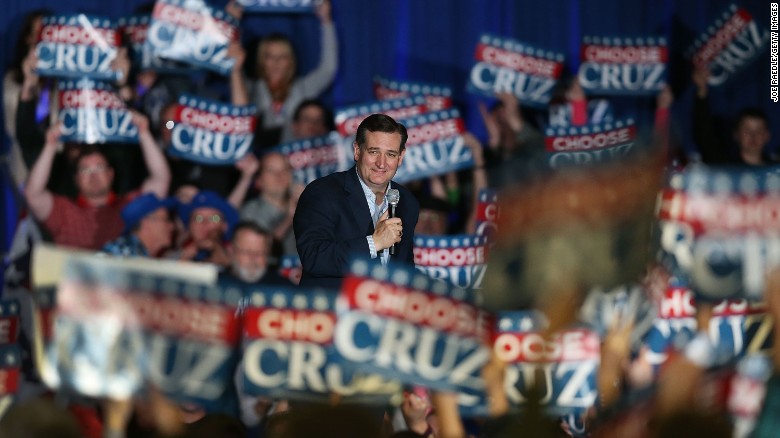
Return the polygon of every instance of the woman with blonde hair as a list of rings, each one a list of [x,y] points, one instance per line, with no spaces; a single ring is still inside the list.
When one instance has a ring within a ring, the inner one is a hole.
[[[236,42],[231,48],[231,54],[237,60],[231,75],[231,91],[233,104],[237,105],[256,104],[263,128],[264,147],[293,139],[291,125],[294,113],[299,104],[305,100],[317,97],[330,85],[334,78],[338,67],[338,45],[335,28],[331,18],[331,4],[326,0],[317,5],[316,13],[322,25],[320,62],[316,68],[302,77],[296,77],[296,58],[291,41],[284,35],[275,32],[263,38],[258,45],[257,54],[257,80],[247,80],[241,71],[245,57],[243,49]]]

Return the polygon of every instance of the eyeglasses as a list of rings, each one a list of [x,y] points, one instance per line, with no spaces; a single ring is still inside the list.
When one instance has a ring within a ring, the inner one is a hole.
[[[222,217],[221,216],[217,214],[209,215],[202,215],[198,214],[193,217],[193,220],[197,223],[203,223],[204,221],[208,221],[214,224],[218,224],[222,221]]]
[[[92,166],[80,168],[78,169],[78,173],[82,175],[90,175],[96,173],[101,173],[107,170],[108,166],[103,164]]]

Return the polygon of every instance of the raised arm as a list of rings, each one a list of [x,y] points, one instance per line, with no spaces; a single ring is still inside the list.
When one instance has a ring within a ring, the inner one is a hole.
[[[482,144],[472,134],[467,132],[463,136],[465,145],[471,149],[475,165],[472,171],[473,182],[472,180],[473,189],[470,210],[466,224],[466,233],[476,233],[476,223],[477,209],[479,202],[479,195],[482,190],[488,187],[487,177],[485,167],[485,163]]]
[[[149,128],[149,121],[145,116],[137,112],[133,111],[133,122],[138,129],[139,142],[147,169],[149,175],[146,180],[142,183],[141,192],[152,192],[161,198],[167,196],[168,191],[171,179],[171,174],[164,156],[161,150],[158,146]]]
[[[236,209],[240,209],[244,201],[247,192],[259,167],[259,161],[251,151],[234,165],[240,172],[240,177],[230,194],[227,201]]]
[[[710,74],[708,67],[696,67],[693,74],[693,81],[696,87],[696,94],[693,107],[693,133],[694,141],[701,155],[703,163],[714,163],[728,161],[728,154],[716,133],[712,115],[710,111],[708,97],[708,86],[707,84]]]
[[[321,41],[321,52],[319,65],[302,79],[303,91],[306,98],[314,98],[319,96],[332,82],[336,74],[338,67],[338,44],[335,26],[331,18],[331,5],[329,0],[324,0],[317,8],[316,12],[320,20],[322,28]]]
[[[58,123],[49,128],[46,133],[44,146],[30,173],[24,193],[28,206],[34,217],[42,222],[47,220],[52,211],[54,200],[52,193],[46,189],[50,177],[52,166],[57,151],[61,144],[59,140],[60,132],[60,124]]]
[[[243,73],[243,66],[246,56],[245,50],[244,50],[239,41],[235,41],[230,44],[228,51],[228,56],[233,57],[235,61],[235,63],[230,75],[231,99],[233,105],[249,105],[249,96],[246,83],[246,80]]]

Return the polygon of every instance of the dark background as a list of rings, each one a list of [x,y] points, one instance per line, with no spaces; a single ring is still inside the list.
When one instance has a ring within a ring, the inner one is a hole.
[[[464,115],[469,128],[484,140],[484,132],[476,105],[482,98],[468,94],[465,87],[477,39],[483,33],[514,38],[534,46],[565,53],[567,66],[572,72],[577,70],[582,35],[649,36],[667,36],[671,55],[669,79],[677,96],[672,114],[674,138],[688,152],[695,150],[689,137],[690,105],[693,93],[689,66],[681,53],[731,2],[723,0],[634,0],[545,0],[332,0],[340,47],[340,66],[336,81],[323,98],[332,108],[373,100],[372,79],[376,74],[395,79],[448,85],[453,89],[455,102]],[[133,13],[134,9],[149,2],[141,0],[3,0],[0,5],[0,62],[6,69],[11,60],[20,25],[26,13],[36,8],[47,8],[56,13],[81,12],[115,18]],[[716,115],[728,118],[745,106],[758,106],[767,110],[774,133],[770,146],[776,150],[780,141],[780,105],[769,100],[769,53],[765,50],[760,58],[724,85],[711,92],[711,104]],[[313,15],[245,15],[242,25],[243,39],[246,44],[271,31],[280,31],[292,37],[298,57],[298,72],[305,73],[317,64],[319,52],[319,24]],[[7,170],[2,166],[0,200],[4,214],[0,215],[0,247],[5,253],[16,222],[18,208],[9,185]],[[642,123],[651,122],[655,100],[650,98],[617,98],[613,100],[617,117],[633,115]],[[745,0],[737,4],[746,8],[766,30],[769,26],[769,2],[762,0]],[[212,6],[223,7],[225,0],[211,0]],[[4,134],[0,145],[4,151],[8,144]]]

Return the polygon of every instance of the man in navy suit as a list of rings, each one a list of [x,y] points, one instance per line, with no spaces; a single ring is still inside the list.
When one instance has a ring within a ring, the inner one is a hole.
[[[323,177],[310,183],[300,196],[293,221],[297,249],[302,263],[301,286],[338,289],[347,271],[350,259],[355,256],[367,256],[385,265],[389,261],[413,264],[413,250],[414,231],[418,218],[419,204],[410,191],[398,184],[391,181],[404,157],[407,132],[405,127],[384,114],[372,114],[359,125],[353,146],[355,166],[348,170]],[[394,218],[389,218],[388,202],[385,195],[390,188],[399,190],[400,197]],[[395,244],[395,254],[391,256],[388,249]]]

